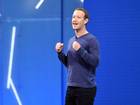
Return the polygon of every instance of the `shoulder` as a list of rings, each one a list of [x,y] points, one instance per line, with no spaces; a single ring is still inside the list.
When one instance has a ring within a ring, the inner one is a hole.
[[[75,36],[74,36],[69,39],[69,43],[73,42],[75,40]]]
[[[97,40],[96,36],[90,33],[89,34],[88,32],[87,39],[89,42],[92,41],[97,41]]]
[[[88,35],[88,41],[89,45],[99,47],[99,43],[95,35],[94,35],[90,33]]]

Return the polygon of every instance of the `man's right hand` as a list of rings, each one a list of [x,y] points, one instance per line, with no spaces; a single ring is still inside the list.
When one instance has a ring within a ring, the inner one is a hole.
[[[55,49],[57,52],[61,52],[63,48],[64,44],[63,46],[63,43],[59,42],[57,43],[56,44]]]

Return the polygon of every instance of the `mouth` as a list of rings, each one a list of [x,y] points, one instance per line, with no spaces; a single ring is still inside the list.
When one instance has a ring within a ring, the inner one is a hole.
[[[79,24],[77,23],[71,23],[75,26],[77,26]]]

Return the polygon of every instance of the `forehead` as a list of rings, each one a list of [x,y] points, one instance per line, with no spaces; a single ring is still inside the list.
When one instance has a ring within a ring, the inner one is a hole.
[[[86,14],[82,11],[80,10],[76,10],[73,12],[73,16],[77,15],[80,16],[84,16]]]

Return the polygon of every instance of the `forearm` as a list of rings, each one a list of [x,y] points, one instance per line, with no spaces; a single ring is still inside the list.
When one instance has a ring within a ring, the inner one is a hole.
[[[80,48],[77,52],[86,63],[92,66],[96,67],[98,65],[99,61],[99,56],[98,51],[94,50],[92,53],[88,53],[84,48]]]
[[[67,57],[63,52],[59,52],[58,54],[57,52],[59,60],[67,67]]]

